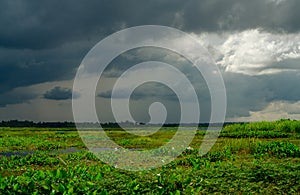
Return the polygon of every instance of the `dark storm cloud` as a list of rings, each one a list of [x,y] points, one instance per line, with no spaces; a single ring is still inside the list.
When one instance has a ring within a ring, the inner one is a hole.
[[[271,93],[271,96],[266,100],[271,101],[282,100],[291,102],[295,102],[300,100],[300,91],[299,87],[300,81],[300,73],[298,72],[284,72],[284,73],[273,75],[275,76],[264,77],[264,82],[268,83],[267,84],[268,89]]]
[[[300,2],[296,0],[283,1],[282,3],[273,3],[269,0],[242,1],[234,0],[224,1],[220,0],[162,1],[110,1],[73,1],[69,0],[63,1],[30,1],[13,0],[0,2],[0,23],[1,27],[0,36],[0,81],[1,85],[0,92],[8,91],[16,87],[51,81],[56,81],[71,78],[75,75],[75,71],[81,60],[91,47],[104,37],[124,27],[147,24],[157,24],[177,27],[189,32],[235,30],[259,27],[273,30],[298,31],[300,26],[299,17]],[[73,43],[82,43],[71,47],[66,47]]]
[[[248,116],[250,115],[249,111],[258,111],[266,107],[268,103],[266,101],[264,97],[269,96],[269,92],[265,90],[265,83],[262,79],[255,77],[250,76],[236,73],[230,73],[226,72],[223,76],[227,93],[227,117],[231,117]]]
[[[2,48],[0,51],[0,93],[3,93],[12,90],[13,88],[27,86],[40,83],[52,81],[58,81],[63,80],[70,79],[74,77],[76,68],[80,63],[80,58],[83,54],[81,52],[82,48],[71,49],[69,48],[61,48],[53,50],[34,51],[32,50],[12,50],[8,49],[6,50]]]
[[[148,82],[136,88],[130,97],[133,100],[135,100],[154,99],[158,101],[161,100],[178,101],[178,99],[175,93],[168,87],[159,83],[152,82]],[[107,91],[98,93],[98,97],[107,98],[109,99],[112,98],[112,92],[113,91],[109,90]],[[121,90],[115,92],[116,95],[115,98],[126,98],[126,92]]]
[[[226,1],[218,0],[205,0],[203,1],[187,1],[182,12],[183,14],[183,25],[186,30],[196,31],[202,30],[206,31],[229,30],[241,30],[255,28],[261,28],[272,31],[286,31],[290,32],[299,31],[300,27],[299,20],[296,19],[300,17],[299,9],[300,7],[300,2],[297,0],[278,1],[274,0],[255,0],[251,1],[243,0],[230,0]]]
[[[0,24],[5,27],[0,33],[0,45],[4,47],[15,48],[25,48],[38,49],[50,47],[56,47],[64,43],[76,40],[91,39],[95,36],[99,39],[127,25],[137,25],[155,23],[160,24],[171,25],[175,13],[180,7],[175,1],[162,3],[158,0],[150,2],[130,1],[112,1],[106,0],[100,1],[94,0],[86,2],[81,0],[75,2],[70,0],[62,1],[55,0],[42,2],[38,1],[23,1],[13,0],[11,1],[1,2],[0,9]]]
[[[124,1],[76,1],[47,1],[43,2],[37,1],[26,1],[12,0],[12,1],[0,1],[0,24],[2,27],[0,33],[0,94],[4,94],[16,88],[45,82],[65,80],[74,77],[76,69],[80,63],[81,60],[91,47],[104,37],[128,24],[132,25],[137,24],[149,24],[153,23],[169,25],[178,7],[176,2],[169,3],[147,2],[141,3],[137,1],[126,2]],[[153,17],[153,11],[161,12],[160,17]],[[24,96],[19,96],[19,98],[24,97],[24,102],[28,98]],[[13,102],[12,98],[8,98],[11,104]],[[3,105],[7,104],[3,101]]]
[[[0,95],[0,107],[4,107],[10,104],[17,104],[21,103],[28,102],[31,100],[36,98],[37,96],[37,94],[35,94],[29,91],[18,89],[20,90],[15,90],[1,94]]]
[[[277,74],[254,76],[252,76],[234,73],[225,73],[223,76],[227,92],[228,105],[227,110],[227,117],[250,116],[249,111],[259,111],[267,107],[270,102],[277,101],[282,101],[292,103],[300,101],[300,91],[299,87],[300,80],[300,76],[299,72],[282,72],[284,73]]]
[[[57,86],[52,89],[46,92],[43,96],[45,99],[56,100],[63,100],[72,99],[72,90],[68,88],[64,88],[59,86]],[[76,97],[79,95],[75,94],[74,97]]]
[[[121,76],[123,72],[135,65],[141,63],[149,61],[156,61],[174,65],[182,71],[183,71],[183,69],[187,67],[191,67],[192,65],[185,57],[167,49],[164,49],[156,47],[141,47],[143,48],[139,48],[133,49],[123,53],[114,59],[106,68],[103,73],[104,77],[111,78],[117,78]]]
[[[236,73],[224,72],[223,76],[227,93],[227,117],[231,118],[236,117],[245,117],[250,116],[250,111],[254,112],[262,110],[268,106],[270,102],[277,101],[283,101],[292,103],[300,100],[300,91],[298,86],[300,82],[300,74],[297,72],[284,72],[280,74],[263,75],[255,76],[247,75]],[[177,101],[177,96],[169,89],[158,84],[151,83],[146,85],[144,84],[135,90],[130,97],[133,100],[144,100],[149,99],[159,101]],[[194,86],[199,98],[200,103],[203,110],[204,116],[210,109],[210,94],[207,87],[199,86],[202,82],[196,81],[199,76],[198,73],[190,72],[190,74],[195,81]],[[98,93],[98,97],[109,99],[111,98],[111,90]],[[115,91],[115,98],[125,98],[126,91],[118,90],[120,91]]]
[[[3,28],[0,32],[0,46],[10,48],[23,48],[38,49],[52,47],[56,47],[70,41],[86,39],[92,39],[96,36],[98,40],[111,33],[126,26],[131,26],[149,24],[155,24],[172,26],[180,28],[187,31],[199,31],[240,30],[259,27],[269,29],[292,31],[298,31],[300,27],[299,19],[300,15],[299,11],[300,3],[298,0],[290,0],[280,3],[270,0],[257,0],[251,1],[241,0],[197,0],[183,1],[175,0],[161,1],[157,0],[153,1],[141,1],[137,0],[125,1],[111,1],[107,0],[97,1],[73,1],[69,0],[63,1],[30,1],[12,0],[10,1],[1,1],[0,6],[0,23]]]

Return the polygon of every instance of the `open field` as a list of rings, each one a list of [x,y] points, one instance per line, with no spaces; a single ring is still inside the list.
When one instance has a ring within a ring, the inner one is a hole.
[[[87,150],[80,138],[76,129],[68,128],[0,128],[0,194],[34,193],[39,194],[125,194],[204,194],[208,193],[225,194],[295,194],[300,193],[300,122],[285,120],[279,121],[225,126],[216,143],[210,152],[203,156],[198,155],[198,149],[205,134],[205,130],[199,130],[189,148],[184,151],[178,158],[163,167],[146,171],[129,171],[121,170],[103,163]],[[164,127],[155,134],[143,137],[133,136],[119,129],[106,129],[107,135],[118,144],[126,148],[145,150],[158,147],[169,141],[177,130],[173,127]]]

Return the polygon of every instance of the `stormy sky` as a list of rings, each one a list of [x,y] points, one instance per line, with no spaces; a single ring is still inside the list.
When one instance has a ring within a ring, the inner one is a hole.
[[[95,0],[87,1],[79,0],[75,1],[67,0],[63,1],[9,0],[11,1],[0,1],[0,120],[9,120],[14,119],[40,121],[73,121],[72,106],[72,90],[74,77],[81,62],[90,49],[102,39],[119,30],[140,25],[162,25],[177,28],[191,35],[208,50],[222,73],[227,93],[227,121],[247,121],[274,120],[282,118],[300,119],[300,8],[300,0],[189,0],[185,1],[173,0],[162,0],[145,1],[135,0],[121,1]],[[208,89],[202,77],[196,74],[188,60],[175,53],[157,48],[137,48],[121,55],[114,59],[99,82],[95,99],[98,114],[102,121],[113,121],[110,106],[111,88],[123,71],[138,63],[154,60],[172,64],[186,74],[193,84],[200,100],[201,114],[201,121],[207,121],[210,115],[211,103]],[[137,88],[131,97],[130,106],[133,118],[137,121],[149,121],[148,106],[159,100],[164,105],[168,113],[166,122],[175,122],[179,119],[180,109],[176,95],[170,88],[156,83],[147,83]],[[75,91],[73,98],[80,98],[81,94]],[[122,93],[116,99],[122,103]],[[162,75],[165,70],[157,68]]]

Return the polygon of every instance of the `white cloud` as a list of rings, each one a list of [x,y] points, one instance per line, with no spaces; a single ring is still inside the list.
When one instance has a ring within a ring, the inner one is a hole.
[[[300,70],[300,47],[300,33],[291,34],[276,34],[257,29],[251,29],[240,32],[221,34],[202,34],[198,36],[204,46],[209,50],[216,61],[225,71],[250,75],[271,74],[289,70]],[[291,59],[294,63],[291,64]]]

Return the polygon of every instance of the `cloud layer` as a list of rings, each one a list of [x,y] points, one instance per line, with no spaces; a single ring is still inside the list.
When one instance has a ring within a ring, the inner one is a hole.
[[[71,85],[66,86],[62,83],[66,81],[72,84],[77,68],[85,55],[98,41],[114,32],[131,26],[153,24],[171,26],[182,30],[192,35],[207,48],[220,68],[226,85],[228,100],[228,116],[229,120],[238,119],[249,119],[264,115],[270,117],[276,115],[274,109],[284,117],[297,116],[300,93],[298,86],[300,82],[300,0],[255,0],[251,1],[229,0],[193,0],[187,1],[173,0],[161,1],[157,0],[144,2],[138,0],[126,1],[102,1],[92,0],[87,2],[82,0],[75,3],[71,0],[61,1],[54,0],[45,2],[33,1],[12,0],[0,2],[0,23],[2,27],[0,34],[0,114],[1,118],[20,118],[34,120],[44,120],[38,116],[44,116],[48,120],[60,120],[55,112],[60,111],[61,120],[72,118],[70,100],[72,96]],[[104,86],[98,93],[100,97],[96,98],[99,105],[105,105],[112,86],[118,76],[133,64],[149,60],[157,60],[172,64],[188,76],[201,96],[203,107],[209,110],[210,103],[208,91],[204,82],[186,60],[176,54],[159,50],[140,49],[124,54],[112,62],[101,81]],[[174,94],[162,87],[148,85],[140,88],[132,97],[136,102],[150,96],[152,98],[163,97],[164,101],[172,100]],[[145,113],[137,110],[140,121]],[[284,110],[285,107],[296,107],[293,111]],[[25,108],[29,111],[20,115],[21,110]],[[26,106],[35,107],[38,111],[30,109]],[[63,116],[63,109],[70,111]],[[179,41],[180,46],[185,44]]]
[[[42,96],[46,99],[53,100],[63,100],[72,99],[72,90],[68,88],[64,88],[59,86],[55,86],[54,88],[48,91],[46,91],[46,93]]]

